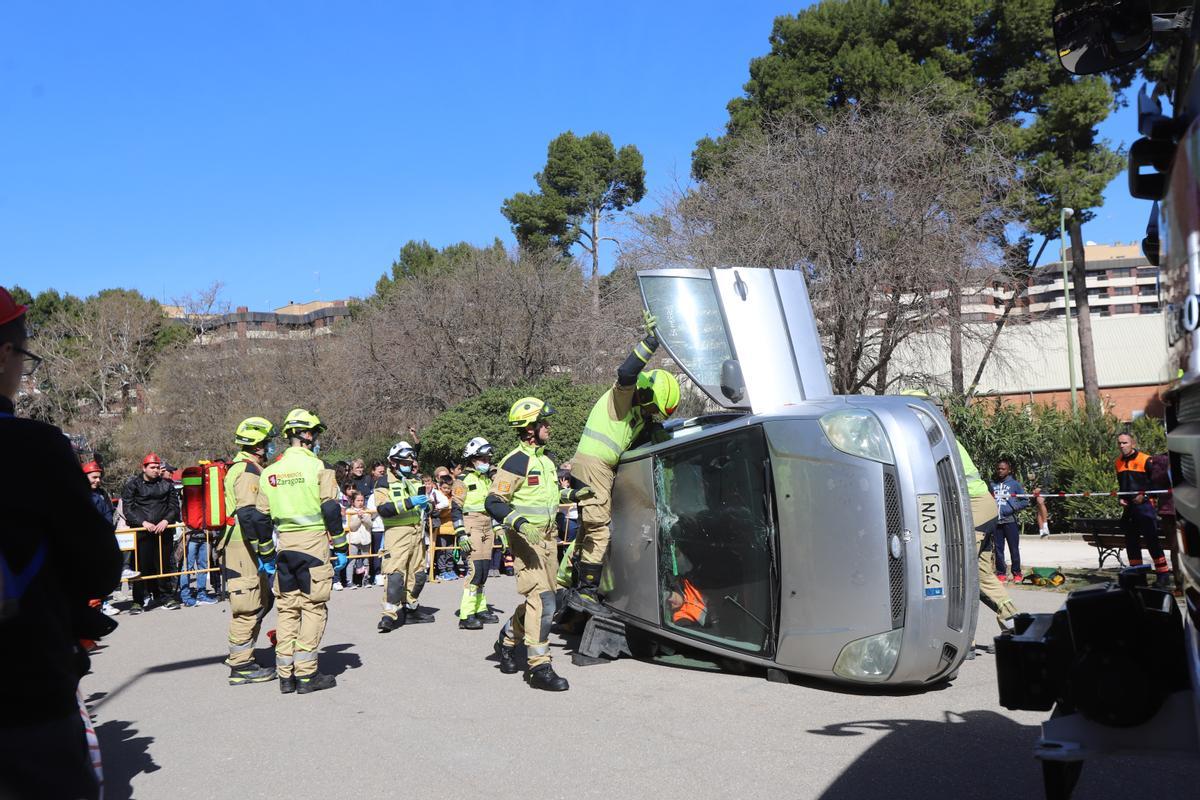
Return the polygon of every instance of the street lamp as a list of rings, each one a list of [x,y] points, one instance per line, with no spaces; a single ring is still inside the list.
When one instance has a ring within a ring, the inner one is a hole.
[[[1066,258],[1066,242],[1065,223],[1067,218],[1073,216],[1074,212],[1072,208],[1061,208],[1060,213],[1060,258],[1062,267],[1064,310],[1069,378],[1071,395],[1071,409],[1073,414],[1077,413],[1078,404],[1077,397],[1077,385],[1074,361],[1074,350],[1071,332],[1070,294],[1068,288],[1068,270]],[[1086,277],[1084,290],[1086,293]]]

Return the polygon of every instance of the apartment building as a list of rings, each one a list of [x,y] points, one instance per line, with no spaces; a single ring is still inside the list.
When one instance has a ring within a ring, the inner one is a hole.
[[[194,328],[200,341],[207,344],[237,339],[276,339],[329,334],[336,323],[351,317],[346,299],[300,303],[293,302],[269,312],[250,311],[247,306],[239,306],[235,312],[209,315],[189,315],[177,306],[164,306],[164,314]]]

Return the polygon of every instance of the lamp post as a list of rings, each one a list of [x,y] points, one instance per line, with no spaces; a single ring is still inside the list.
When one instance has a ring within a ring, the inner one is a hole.
[[[1066,238],[1065,225],[1066,219],[1073,215],[1073,208],[1061,208],[1060,213],[1060,253],[1062,269],[1063,285],[1064,315],[1066,334],[1067,354],[1071,396],[1071,409],[1074,416],[1078,409],[1077,392],[1077,385],[1074,362],[1074,350],[1071,331],[1070,293],[1068,287],[1068,270],[1066,258]],[[1084,289],[1086,293],[1086,278]]]

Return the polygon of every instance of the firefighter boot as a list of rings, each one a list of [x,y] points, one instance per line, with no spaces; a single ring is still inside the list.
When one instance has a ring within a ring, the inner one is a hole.
[[[381,618],[377,626],[378,633],[388,633],[401,627],[404,623],[403,609],[401,609],[395,618],[384,615]]]
[[[498,624],[500,621],[498,616],[484,605],[484,610],[477,612],[474,616],[481,622],[487,624]]]
[[[279,684],[280,692],[284,694],[294,693],[297,689],[296,680],[292,675],[287,677],[281,677],[279,680]]]
[[[404,608],[405,624],[430,623],[435,622],[435,617],[431,614],[421,611],[419,605]]]
[[[547,663],[538,666],[529,671],[527,680],[531,688],[555,692],[564,691],[569,689],[568,681],[555,673],[551,664]]]
[[[575,594],[575,599],[581,610],[593,615],[603,615],[604,611],[599,602],[599,586],[602,569],[602,564],[594,564],[580,563],[578,587]]]
[[[254,663],[249,663],[232,667],[228,681],[230,685],[239,685],[269,681],[276,677],[276,672],[274,668],[262,667]]]
[[[499,659],[500,671],[504,674],[516,674],[520,669],[516,662],[515,652],[515,648],[503,645],[502,641],[497,641],[494,646],[494,650]]]
[[[460,619],[458,626],[460,629],[469,630],[480,630],[483,628],[483,624],[476,615],[469,615],[464,618]]]
[[[336,680],[334,676],[321,673],[314,673],[314,674],[297,678],[296,694],[305,694],[335,687],[336,685]]]

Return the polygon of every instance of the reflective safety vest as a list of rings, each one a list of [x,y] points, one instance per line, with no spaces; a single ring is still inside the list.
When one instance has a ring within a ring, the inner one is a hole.
[[[396,516],[382,518],[385,529],[403,526],[420,526],[421,512],[419,508],[407,509],[405,501],[418,494],[421,487],[416,481],[399,476],[392,472],[388,472],[388,491],[390,500],[395,506],[397,512]]]
[[[473,471],[460,478],[467,492],[462,501],[462,512],[467,513],[485,513],[485,502],[491,486],[491,481],[488,476],[478,472]]]
[[[978,469],[961,443],[956,442],[962,463],[967,484],[969,496],[973,498],[986,496],[990,494],[987,484],[981,478]]]
[[[511,496],[512,518],[523,517],[531,523],[540,527],[546,527],[554,522],[559,504],[559,490],[557,476],[557,469],[553,461],[545,455],[542,447],[535,448],[523,441],[510,455],[520,452],[527,456],[527,465],[523,481]],[[501,467],[509,460],[507,455]]]
[[[684,579],[682,585],[683,602],[680,608],[673,613],[672,620],[677,623],[686,621],[703,627],[707,621],[707,613],[706,604],[700,592],[688,579]]]
[[[235,486],[238,480],[246,470],[252,467],[256,473],[261,470],[255,461],[245,452],[239,452],[234,458],[233,462],[226,473],[224,481],[225,507],[228,515],[227,525],[231,527],[227,537],[227,541],[242,541],[242,533],[240,529],[240,524],[236,516],[237,504],[235,490]]]
[[[613,389],[609,389],[592,408],[583,431],[578,448],[579,453],[597,458],[610,466],[616,467],[622,453],[626,451],[645,426],[645,421],[639,408],[635,404],[626,415],[619,420],[610,419],[609,408],[612,402]]]
[[[272,518],[281,533],[304,531],[325,531],[326,526],[322,515],[319,480],[324,464],[318,457],[304,447],[292,446],[286,449],[282,457],[264,470],[260,478],[260,492],[267,498]]]

